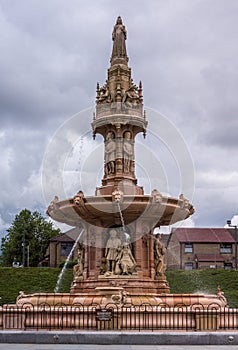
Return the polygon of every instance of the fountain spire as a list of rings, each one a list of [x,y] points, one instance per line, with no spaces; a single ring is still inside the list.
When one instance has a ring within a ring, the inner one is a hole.
[[[97,133],[103,135],[105,144],[104,153],[104,176],[102,180],[102,187],[97,190],[97,195],[112,194],[118,187],[126,194],[143,194],[143,189],[137,185],[137,180],[135,174],[135,162],[134,145],[136,135],[141,132],[145,135],[146,132],[147,122],[144,117],[143,110],[143,101],[142,86],[141,81],[138,86],[133,82],[131,75],[131,69],[128,65],[128,59],[126,47],[127,32],[120,16],[119,16],[113,28],[112,34],[113,46],[107,80],[103,86],[97,84],[96,93],[96,112],[92,124],[94,138]]]

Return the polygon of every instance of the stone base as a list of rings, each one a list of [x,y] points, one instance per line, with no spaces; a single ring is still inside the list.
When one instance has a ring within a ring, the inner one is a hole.
[[[96,280],[89,280],[89,279],[81,281],[73,281],[71,289],[71,294],[85,293],[89,296],[95,293],[95,288],[122,287],[127,293],[141,294],[156,293],[154,294],[169,293],[170,291],[169,286],[167,280],[161,276],[159,280],[143,279],[139,279],[137,275],[131,275],[124,275],[116,276],[118,275],[108,276],[102,275]]]
[[[98,196],[105,196],[112,195],[112,194],[115,190],[117,188],[122,191],[124,195],[129,195],[133,196],[144,195],[144,192],[143,187],[142,187],[132,184],[122,183],[124,184],[120,184],[117,186],[114,184],[110,184],[97,188],[96,191],[95,195]]]

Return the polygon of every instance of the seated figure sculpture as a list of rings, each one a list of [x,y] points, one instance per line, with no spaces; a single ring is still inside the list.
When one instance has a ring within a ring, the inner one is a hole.
[[[130,246],[128,243],[125,243],[122,247],[119,254],[118,253],[117,261],[116,272],[119,270],[121,275],[127,275],[131,274],[135,271],[136,263],[136,262],[132,254]],[[118,269],[119,266],[120,270]]]

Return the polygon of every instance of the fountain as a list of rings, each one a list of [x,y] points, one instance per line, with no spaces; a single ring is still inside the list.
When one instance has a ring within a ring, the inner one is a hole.
[[[134,305],[145,303],[156,306],[162,303],[172,307],[176,305],[191,305],[198,302],[204,305],[216,303],[221,306],[226,306],[226,301],[221,292],[217,295],[189,294],[171,294],[164,272],[165,268],[163,259],[165,251],[159,237],[154,235],[154,229],[163,226],[170,225],[187,218],[195,212],[192,205],[182,194],[177,198],[166,196],[155,189],[149,194],[144,194],[144,189],[137,184],[137,179],[135,175],[135,154],[134,149],[136,134],[143,133],[145,137],[148,122],[143,107],[142,83],[135,85],[131,77],[131,69],[128,65],[128,58],[126,48],[126,30],[119,16],[113,31],[113,48],[106,83],[101,87],[97,83],[96,102],[96,110],[92,123],[93,137],[100,133],[104,140],[104,174],[101,187],[96,188],[95,195],[85,196],[82,189],[72,198],[60,200],[56,196],[47,209],[47,214],[54,220],[77,227],[82,227],[83,231],[78,248],[78,263],[74,271],[74,279],[69,293],[52,293],[25,295],[20,295],[17,300],[18,306],[30,301],[34,305],[45,303],[52,305],[59,303],[66,305],[78,304],[87,306],[96,303],[102,306],[108,303],[117,301],[130,303]]]

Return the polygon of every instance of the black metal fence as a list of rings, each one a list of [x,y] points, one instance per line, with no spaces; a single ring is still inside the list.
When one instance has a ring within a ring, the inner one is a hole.
[[[173,307],[163,304],[155,306],[148,304],[135,305],[127,304],[122,305],[110,303],[103,307],[97,304],[94,304],[86,306],[79,304],[68,306],[60,304],[53,307],[45,303],[37,306],[28,303],[21,306],[11,305],[7,305],[0,307],[0,329],[37,330],[43,329],[48,330],[96,330],[100,331],[105,330],[113,330],[160,331],[167,330],[196,331],[238,330],[238,309],[234,309],[226,307],[221,307],[216,304],[211,304],[206,307],[200,304],[194,304],[190,306],[182,305],[181,304]]]

